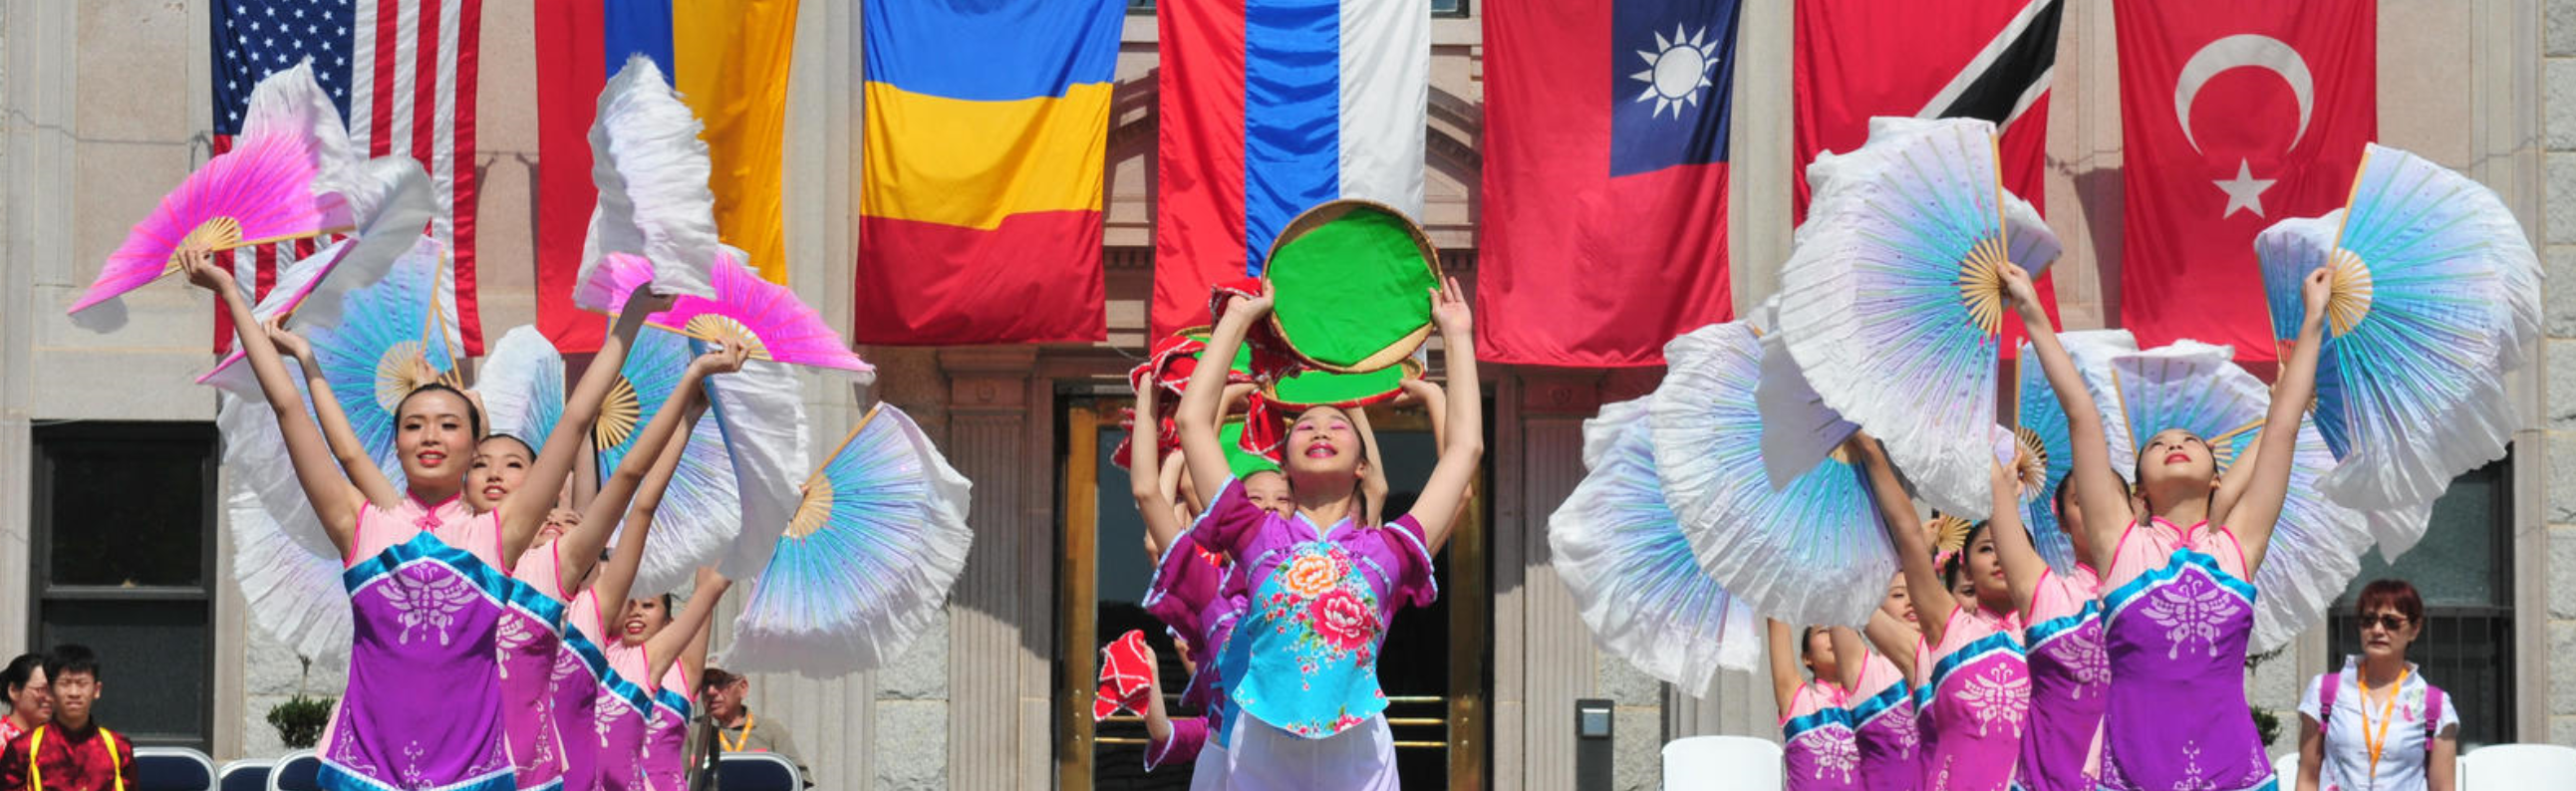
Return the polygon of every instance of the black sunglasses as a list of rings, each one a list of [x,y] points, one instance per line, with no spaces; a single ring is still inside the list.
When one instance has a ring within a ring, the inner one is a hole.
[[[2393,632],[2401,630],[2410,623],[2410,619],[2400,615],[2383,613],[2375,616],[2371,615],[2365,615],[2359,616],[2358,624],[2361,629],[2366,630],[2374,624],[2387,631]]]

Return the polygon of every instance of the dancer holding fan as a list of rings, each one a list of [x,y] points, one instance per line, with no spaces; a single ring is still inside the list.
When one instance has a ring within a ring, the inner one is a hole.
[[[2121,790],[2191,785],[2223,791],[2274,787],[2276,780],[2246,708],[2242,666],[2254,626],[2254,584],[2289,492],[2294,452],[2263,453],[2250,461],[2241,494],[2233,503],[2220,503],[2217,461],[2209,440],[2181,428],[2130,426],[2133,434],[2154,430],[2137,443],[2136,477],[2145,512],[2135,512],[2111,460],[2105,425],[2065,350],[2044,320],[2029,323],[2032,343],[2068,417],[2075,462],[2071,474],[2096,568],[2104,568],[2105,642],[2113,677],[2103,729],[2100,787]],[[2264,435],[2296,437],[2314,386],[2329,275],[2319,269],[2305,281],[2300,338],[2287,357],[2261,429]],[[2006,276],[2025,319],[2039,310],[2029,295],[2026,273],[2008,269]]]
[[[1811,626],[1800,630],[1796,645],[1791,644],[1789,624],[1769,619],[1767,630],[1771,674],[1783,733],[1786,787],[1795,791],[1861,788],[1858,751],[1847,705],[1847,688],[1840,684],[1832,631]]]
[[[1833,634],[1836,663],[1841,672],[1858,752],[1861,790],[1870,791],[1913,791],[1922,778],[1922,736],[1916,704],[1907,680],[1914,666],[1913,646],[1922,639],[1902,572],[1889,582],[1888,593],[1861,632],[1838,628]],[[1899,647],[1892,650],[1875,649],[1873,645]]]
[[[703,674],[714,609],[731,583],[711,568],[701,568],[696,574],[696,586],[679,616],[672,615],[672,595],[629,600],[622,621],[621,638],[607,649],[612,668],[628,679],[651,690],[653,708],[638,761],[649,790],[686,788],[685,756],[691,711],[690,686]]]
[[[1447,414],[1450,440],[1410,513],[1381,528],[1358,525],[1357,488],[1364,474],[1358,438],[1346,411],[1331,407],[1308,408],[1290,425],[1286,464],[1297,505],[1293,522],[1252,505],[1226,463],[1218,433],[1224,367],[1201,366],[1186,389],[1177,420],[1192,479],[1201,491],[1219,493],[1189,536],[1219,548],[1245,572],[1254,597],[1244,623],[1222,654],[1235,715],[1227,726],[1232,788],[1396,788],[1393,743],[1381,713],[1387,703],[1375,676],[1376,655],[1393,615],[1402,607],[1427,605],[1437,594],[1432,558],[1449,537],[1454,515],[1482,454],[1481,401],[1475,373],[1471,310],[1454,282],[1430,293],[1432,315],[1445,344],[1451,382]],[[1232,300],[1205,353],[1209,359],[1228,359],[1272,303],[1267,289],[1262,295]]]

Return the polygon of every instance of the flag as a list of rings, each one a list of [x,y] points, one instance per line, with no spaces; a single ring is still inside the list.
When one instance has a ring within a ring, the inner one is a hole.
[[[2319,216],[2344,205],[2366,143],[2375,137],[2375,5],[2368,3],[2277,4],[2176,0],[2164,3],[2114,3],[2125,163],[2120,320],[2147,347],[2183,338],[2234,346],[2238,361],[2263,362],[2277,359],[2253,242],[2260,230],[2283,218]]]
[[[1892,3],[1863,0],[1802,0],[1796,4],[1793,66],[1794,132],[1793,216],[1803,223],[1811,192],[1804,170],[1820,153],[1853,151],[1866,141],[1872,116],[1969,117],[1995,122],[2001,134],[1998,148],[2004,188],[2045,212],[2044,185],[2049,94],[2064,0],[1967,0],[1939,3]],[[2017,315],[2007,314],[2001,346],[2006,356],[2016,355],[2023,332]],[[2045,272],[2034,283],[2044,310],[2053,318],[2058,314],[2051,276]]]
[[[857,342],[904,345],[1098,341],[1106,337],[1101,203],[1107,127],[1124,5],[1118,0],[914,0],[864,3],[864,130],[854,337]]]
[[[1569,366],[1660,365],[1664,342],[1685,330],[1732,317],[1726,222],[1733,57],[1741,6],[1734,0],[1617,0],[1605,3],[1569,3],[1552,0],[1495,0],[1483,12],[1486,53],[1485,168],[1476,308],[1479,357],[1498,362]]]
[[[574,306],[572,296],[597,195],[588,136],[603,85],[633,54],[646,55],[669,77],[705,128],[718,229],[724,242],[744,250],[765,279],[784,283],[781,177],[788,62],[793,50],[796,0],[550,0],[534,5],[539,156],[536,285],[539,329],[565,352],[595,351],[604,335],[606,318]]]
[[[269,74],[310,58],[318,85],[329,93],[348,127],[351,143],[370,157],[405,155],[418,159],[431,178],[438,208],[430,229],[450,250],[449,276],[440,280],[441,298],[453,307],[459,324],[452,330],[468,354],[480,354],[483,342],[477,306],[475,236],[475,121],[481,0],[225,0],[210,4],[214,154],[229,151],[256,83]],[[278,265],[314,252],[313,239],[231,252],[236,280],[253,285],[254,299],[274,285]],[[225,351],[234,332],[220,309],[216,313],[216,350]]]
[[[1154,337],[1208,322],[1207,303],[1213,284],[1259,275],[1270,244],[1291,219],[1313,206],[1341,198],[1372,199],[1421,221],[1430,57],[1429,3],[1407,0],[1164,0],[1156,5],[1160,45],[1154,299],[1150,314]]]

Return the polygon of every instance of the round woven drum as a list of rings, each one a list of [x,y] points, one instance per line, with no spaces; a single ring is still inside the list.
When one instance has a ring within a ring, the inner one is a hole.
[[[1318,368],[1337,373],[1364,373],[1390,368],[1409,358],[1428,338],[1432,330],[1430,292],[1442,283],[1436,249],[1417,225],[1394,208],[1368,201],[1345,199],[1319,205],[1294,218],[1271,245],[1262,276],[1273,292],[1272,327],[1298,357]]]

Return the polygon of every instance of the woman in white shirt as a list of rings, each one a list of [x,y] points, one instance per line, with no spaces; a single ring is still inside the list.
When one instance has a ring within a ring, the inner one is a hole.
[[[2414,665],[2405,660],[2405,651],[2423,628],[2423,604],[2417,591],[2403,580],[2383,579],[2367,584],[2356,601],[2364,653],[2346,659],[2342,670],[2312,679],[2302,699],[2301,759],[2296,791],[2455,791],[2458,715],[2449,697],[2418,674]]]

